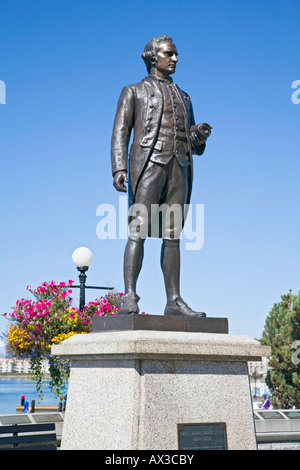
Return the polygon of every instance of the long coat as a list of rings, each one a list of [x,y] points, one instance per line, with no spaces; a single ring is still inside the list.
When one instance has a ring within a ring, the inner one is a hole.
[[[111,142],[111,151],[112,173],[122,170],[126,170],[129,175],[129,206],[133,203],[136,190],[141,176],[150,158],[158,136],[159,129],[163,107],[163,97],[158,82],[154,79],[148,76],[139,83],[124,87],[119,98],[114,124]],[[189,153],[189,157],[191,166],[189,192],[187,203],[189,203],[191,191],[193,175],[192,163],[192,154],[202,155],[205,149],[205,143],[197,146],[192,140],[190,134],[190,127],[195,124],[193,110],[190,97],[176,85],[175,85],[183,105],[185,120],[186,134],[188,139]],[[129,166],[128,163],[128,150],[132,129],[134,129],[133,141],[129,153]]]

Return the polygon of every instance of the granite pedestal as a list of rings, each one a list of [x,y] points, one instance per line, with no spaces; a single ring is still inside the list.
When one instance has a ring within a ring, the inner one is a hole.
[[[227,449],[247,450],[256,449],[256,441],[248,374],[247,361],[257,361],[270,354],[269,348],[246,336],[192,331],[166,331],[146,329],[121,329],[117,331],[111,328],[86,335],[76,335],[52,347],[52,353],[70,359],[72,363],[61,449],[112,450],[177,450],[181,447],[180,432],[185,424],[197,430],[197,425],[213,423],[225,428]],[[203,445],[203,433],[192,444],[192,450]],[[210,444],[208,434],[207,440],[208,449]]]

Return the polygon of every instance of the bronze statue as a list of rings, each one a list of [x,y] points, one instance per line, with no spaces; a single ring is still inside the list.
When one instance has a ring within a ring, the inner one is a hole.
[[[129,219],[130,225],[134,222],[135,231],[130,230],[124,256],[124,275],[125,289],[122,306],[118,314],[139,313],[138,302],[139,298],[136,292],[137,279],[142,266],[145,237],[153,236],[154,218],[150,215],[152,207],[180,207],[181,214],[179,231],[177,222],[169,217],[165,220],[163,234],[161,228],[161,221],[155,236],[162,238],[161,265],[164,278],[167,300],[164,315],[207,316],[202,312],[194,312],[180,297],[180,253],[179,238],[186,214],[186,208],[190,200],[193,179],[192,154],[202,155],[205,149],[207,137],[211,134],[211,127],[205,123],[196,126],[190,97],[175,84],[170,76],[175,72],[178,59],[177,49],[170,37],[164,35],[152,39],[146,45],[142,56],[147,68],[148,76],[139,83],[124,87],[119,99],[113,130],[111,148],[112,171],[114,179],[113,184],[118,191],[127,192],[126,183],[128,183],[129,203]],[[132,129],[134,134],[129,154],[128,166],[128,150]],[[130,211],[134,207],[139,210]]]

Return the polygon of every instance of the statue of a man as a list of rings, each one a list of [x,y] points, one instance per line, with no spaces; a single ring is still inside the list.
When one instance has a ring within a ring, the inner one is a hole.
[[[145,237],[150,236],[162,237],[161,266],[164,278],[167,300],[164,315],[205,316],[204,312],[195,312],[184,302],[180,295],[180,236],[191,194],[193,174],[192,165],[192,154],[202,155],[205,149],[207,138],[212,130],[208,124],[195,125],[192,105],[189,96],[174,84],[170,75],[175,72],[178,59],[177,49],[170,37],[164,35],[152,39],[145,47],[142,57],[146,65],[149,75],[139,83],[124,87],[119,99],[114,124],[111,147],[112,170],[115,188],[122,192],[128,191],[124,183],[128,183],[129,201],[129,222],[137,231],[130,230],[124,256],[124,278],[125,288],[122,305],[119,314],[138,313],[138,304],[139,298],[136,292],[137,279],[142,266]],[[156,216],[162,206],[180,208],[180,217],[163,216],[165,220],[161,221],[157,233],[153,235],[157,228],[157,217],[155,224],[152,209],[157,207]],[[131,133],[134,128],[134,134],[128,160],[128,150]]]

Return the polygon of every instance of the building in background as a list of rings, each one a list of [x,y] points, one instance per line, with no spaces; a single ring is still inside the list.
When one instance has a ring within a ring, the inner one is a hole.
[[[15,373],[26,374],[30,372],[30,360],[28,359],[24,359],[4,358],[0,358],[0,374],[3,373]],[[48,361],[44,360],[42,363],[42,372],[46,374],[47,373],[49,373],[49,366]]]

